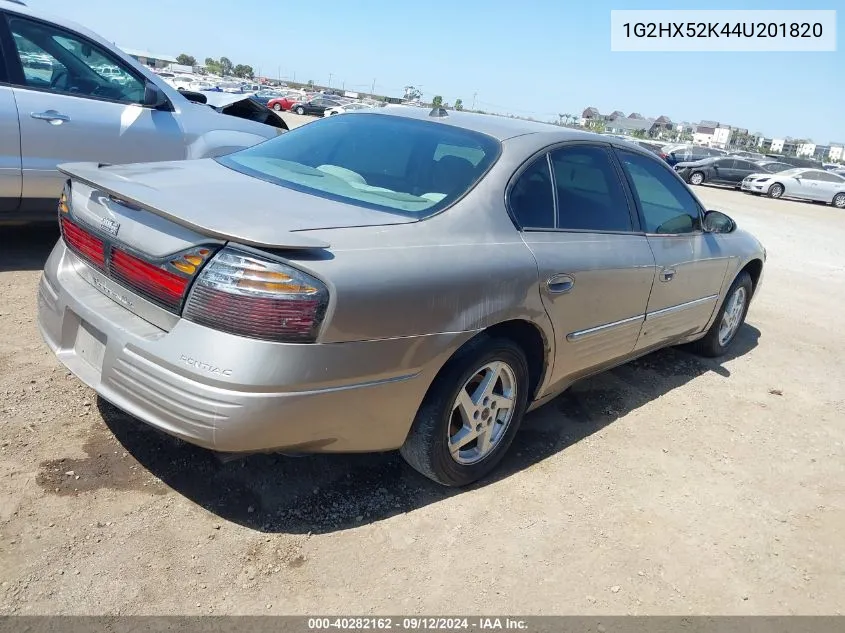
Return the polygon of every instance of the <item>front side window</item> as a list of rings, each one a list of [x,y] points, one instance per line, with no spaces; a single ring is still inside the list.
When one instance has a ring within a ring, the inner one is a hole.
[[[602,147],[585,145],[557,149],[550,154],[555,181],[558,209],[558,229],[593,231],[632,231],[632,220],[626,197],[617,171],[613,164],[608,150]]]
[[[642,211],[646,232],[656,234],[674,234],[694,232],[700,230],[701,221],[699,205],[683,183],[672,173],[657,161],[635,153],[619,150],[619,155]]]
[[[349,116],[327,117],[293,130],[274,139],[217,159],[223,165],[245,174],[299,191],[359,206],[421,218],[427,217],[446,207],[467,192],[499,157],[501,144],[493,137],[441,123],[380,114],[357,113]],[[458,153],[482,157],[475,163]],[[444,155],[441,146],[454,148]]]
[[[49,25],[14,17],[9,22],[23,70],[24,82],[27,87],[86,97],[91,97],[128,103],[144,104],[144,83],[110,58],[97,46],[70,33]]]

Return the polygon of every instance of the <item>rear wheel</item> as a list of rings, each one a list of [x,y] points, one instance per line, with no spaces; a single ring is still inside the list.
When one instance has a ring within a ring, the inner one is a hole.
[[[833,206],[840,209],[845,209],[845,192],[840,192],[833,197],[832,204]]]
[[[767,194],[770,198],[777,199],[781,198],[785,190],[783,185],[779,183],[773,183],[769,188]]]
[[[692,344],[692,349],[701,355],[709,357],[717,357],[725,354],[733,342],[746,317],[753,290],[753,283],[748,272],[743,271],[736,278],[730,288],[716,318],[705,336]]]
[[[704,181],[704,174],[701,172],[694,172],[690,177],[689,182],[694,185],[701,185]]]
[[[517,344],[506,338],[492,338],[482,335],[469,343],[450,360],[434,381],[417,414],[410,432],[400,452],[406,461],[421,474],[445,486],[463,486],[474,482],[491,472],[505,455],[522,420],[528,401],[528,366],[525,354]]]

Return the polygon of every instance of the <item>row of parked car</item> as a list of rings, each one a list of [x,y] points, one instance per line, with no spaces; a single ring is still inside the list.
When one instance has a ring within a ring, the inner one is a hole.
[[[793,198],[825,203],[845,210],[845,168],[835,164],[823,164],[811,160],[792,157],[775,157],[744,151],[733,152],[692,145],[661,146],[645,141],[637,143],[659,155],[688,183],[694,185],[710,184],[734,187],[744,192],[776,198]]]

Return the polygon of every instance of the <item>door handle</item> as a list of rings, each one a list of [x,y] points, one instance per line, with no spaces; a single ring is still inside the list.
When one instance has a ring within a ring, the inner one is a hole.
[[[557,274],[548,279],[546,283],[549,292],[559,294],[569,292],[573,287],[575,282],[573,278],[567,275],[561,274]]]
[[[675,274],[675,269],[665,269],[661,271],[660,276],[661,281],[666,282],[673,281]]]
[[[59,125],[64,122],[70,122],[70,116],[58,112],[54,110],[49,110],[44,112],[32,112],[30,116],[34,119],[47,121],[54,125]]]

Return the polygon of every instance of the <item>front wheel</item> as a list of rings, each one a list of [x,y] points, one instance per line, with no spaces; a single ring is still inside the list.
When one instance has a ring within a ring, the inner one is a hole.
[[[735,338],[737,333],[745,321],[753,291],[753,283],[748,272],[743,271],[736,278],[730,288],[716,318],[705,336],[692,344],[693,349],[702,356],[717,357],[724,355],[728,350]]]
[[[466,345],[444,367],[431,386],[416,416],[410,432],[399,453],[417,471],[436,482],[448,486],[464,486],[479,480],[493,470],[505,455],[517,431],[528,404],[529,375],[526,357],[520,346],[508,339],[481,335]]]
[[[277,103],[273,105],[273,110],[277,112],[279,112],[283,109],[282,108],[281,104]]]
[[[769,197],[774,199],[778,199],[782,197],[785,190],[783,185],[779,183],[775,183],[770,186],[767,193]]]
[[[691,174],[689,182],[694,185],[701,185],[704,181],[704,174],[701,172],[695,172]]]
[[[305,113],[304,108],[301,107],[297,107],[295,111],[298,115],[304,115]]]
[[[832,204],[835,208],[841,209],[845,209],[845,192],[840,192],[833,197]]]

